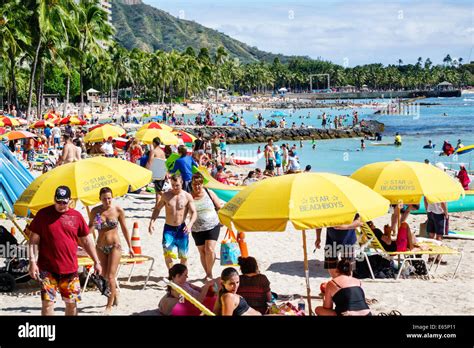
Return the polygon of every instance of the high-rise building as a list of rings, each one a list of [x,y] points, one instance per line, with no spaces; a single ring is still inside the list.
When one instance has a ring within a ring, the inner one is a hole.
[[[108,21],[111,26],[112,24],[112,4],[107,0],[101,0],[100,3],[103,9],[107,12],[108,16]]]

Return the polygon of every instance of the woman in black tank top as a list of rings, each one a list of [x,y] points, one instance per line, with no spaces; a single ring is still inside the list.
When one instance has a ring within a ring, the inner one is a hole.
[[[238,272],[233,267],[228,267],[222,271],[221,278],[221,288],[219,291],[218,298],[215,305],[214,311],[216,315],[225,316],[240,316],[261,315],[261,313],[250,307],[244,298],[236,293],[239,285],[240,279]]]
[[[363,316],[372,315],[365,299],[365,295],[359,280],[352,277],[352,265],[350,261],[351,260],[343,259],[337,263],[337,276],[327,283],[323,306],[317,307],[315,311],[317,315],[326,316]],[[333,305],[335,305],[335,309],[333,309]]]

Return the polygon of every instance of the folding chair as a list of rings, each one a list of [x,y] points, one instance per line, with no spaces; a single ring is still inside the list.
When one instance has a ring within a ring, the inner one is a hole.
[[[132,264],[131,270],[129,274],[127,282],[130,282],[130,280],[136,264],[144,262],[150,262],[150,267],[149,267],[147,276],[142,290],[145,290],[155,262],[154,258],[150,256],[141,255],[133,257],[133,258],[127,255],[122,255],[117,273],[116,279],[117,287],[119,286],[118,276],[122,265],[128,265]],[[87,287],[87,285],[89,280],[94,270],[94,261],[90,257],[86,256],[78,256],[78,266],[89,267],[85,283],[82,290],[82,295]]]
[[[436,267],[433,273],[436,273],[441,259],[444,255],[460,255],[459,259],[452,277],[454,278],[459,268],[463,256],[462,252],[443,245],[438,245],[434,242],[428,241],[429,240],[416,243],[421,246],[425,246],[427,250],[423,250],[399,252],[387,252],[382,245],[370,227],[364,222],[360,231],[362,238],[366,238],[367,242],[362,246],[360,251],[367,263],[372,279],[376,279],[375,278],[369,259],[369,255],[379,255],[392,257],[397,256],[398,260],[399,270],[396,279],[398,280],[406,263],[410,261],[421,261],[424,263],[430,278],[432,277],[430,271],[435,261],[433,260],[429,268],[427,262],[423,259],[422,255],[437,256],[433,259],[436,260],[439,255],[438,265]]]

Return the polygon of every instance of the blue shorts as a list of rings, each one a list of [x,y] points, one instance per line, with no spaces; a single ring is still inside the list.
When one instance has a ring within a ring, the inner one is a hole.
[[[173,226],[166,224],[164,225],[162,247],[163,245],[164,256],[167,257],[185,259],[187,258],[189,241],[189,235],[184,232],[185,223],[178,226]],[[177,249],[177,254],[175,253],[175,249]]]
[[[60,142],[61,138],[56,137],[52,138],[54,139],[54,144],[60,145]]]

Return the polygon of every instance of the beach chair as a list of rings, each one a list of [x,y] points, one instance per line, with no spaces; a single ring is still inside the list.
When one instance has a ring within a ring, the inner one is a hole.
[[[432,241],[425,239],[424,240],[416,243],[427,250],[408,251],[402,252],[390,252],[386,251],[370,227],[364,222],[359,232],[362,243],[360,250],[360,254],[363,256],[367,263],[372,279],[376,279],[375,278],[369,259],[369,255],[377,255],[393,257],[398,257],[399,270],[397,274],[396,279],[398,280],[406,263],[413,261],[420,261],[424,263],[429,277],[433,277],[430,271],[434,264],[436,259],[439,257],[436,268],[435,268],[433,273],[436,273],[443,256],[448,255],[459,255],[459,259],[452,277],[454,278],[459,268],[463,256],[462,252],[444,245],[439,245]],[[426,255],[434,257],[429,268],[427,263],[422,257]]]
[[[145,289],[152,271],[155,261],[153,257],[144,255],[139,255],[132,258],[127,255],[122,255],[117,272],[117,285],[119,288],[118,276],[122,266],[125,265],[132,265],[128,278],[127,282],[130,282],[131,277],[133,273],[136,263],[150,262],[150,265],[143,289]],[[95,262],[82,250],[78,250],[78,263],[79,267],[90,267],[87,276],[86,281],[82,290],[82,294],[87,286],[90,277],[94,270],[93,266]],[[25,229],[22,229],[17,222],[13,214],[8,214],[7,216],[15,225],[21,233],[23,237],[23,241],[19,244],[25,244],[29,241],[29,236],[27,232],[28,223]]]
[[[133,265],[128,276],[127,283],[130,282],[136,263],[150,262],[150,266],[148,270],[147,276],[142,290],[145,290],[155,262],[155,260],[152,256],[141,255],[133,257],[133,258],[127,255],[122,255],[117,272],[116,282],[118,288],[120,288],[118,278],[121,269],[123,265]],[[87,287],[88,282],[91,276],[94,271],[94,261],[88,256],[78,253],[78,263],[79,267],[84,267],[88,268],[86,280],[82,289],[81,296]]]

